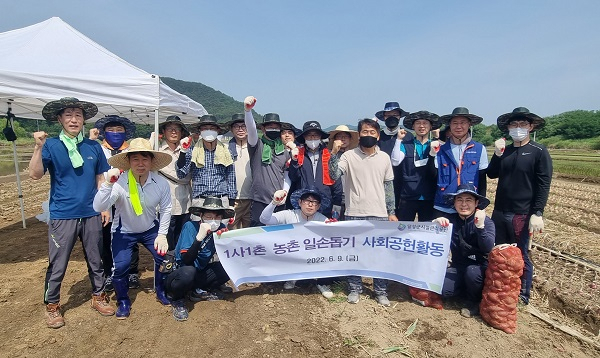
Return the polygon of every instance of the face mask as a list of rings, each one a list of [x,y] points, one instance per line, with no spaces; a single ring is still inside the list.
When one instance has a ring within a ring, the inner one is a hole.
[[[363,136],[359,138],[359,143],[362,147],[369,148],[370,148],[376,145],[377,141],[377,139],[376,137],[368,136]]]
[[[200,132],[202,139],[203,139],[208,142],[213,142],[217,137],[217,132],[213,130],[205,130]]]
[[[212,231],[216,231],[219,227],[221,222],[217,220],[204,220],[204,222],[210,225],[210,230]]]
[[[265,135],[271,140],[275,140],[278,138],[280,138],[281,132],[280,130],[276,129],[266,129],[265,131]]]
[[[104,136],[108,144],[115,150],[120,148],[124,142],[126,138],[126,133],[124,132],[106,132],[105,131]]]
[[[321,140],[306,140],[305,142],[307,146],[308,147],[313,150],[319,147]]]
[[[523,141],[527,136],[529,132],[527,129],[516,127],[518,128],[513,128],[509,129],[509,134],[513,140],[513,141],[518,142]]]
[[[387,117],[389,118],[385,119],[385,123],[388,128],[392,129],[398,126],[399,122],[399,118],[397,117]]]

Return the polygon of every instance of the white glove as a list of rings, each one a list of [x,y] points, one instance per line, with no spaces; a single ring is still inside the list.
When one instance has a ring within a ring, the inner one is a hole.
[[[277,190],[274,194],[272,203],[277,206],[284,204],[287,195],[287,191],[283,190]]]
[[[168,243],[166,235],[162,234],[158,234],[154,242],[154,248],[160,256],[164,256],[168,250]]]
[[[529,227],[529,232],[530,236],[532,236],[536,233],[540,233],[541,234],[544,227],[544,225],[543,218],[534,214],[530,216]]]
[[[484,227],[484,225],[486,214],[484,210],[476,210],[474,219],[474,223],[476,227],[476,228],[483,229]]]
[[[211,233],[210,224],[206,223],[201,223],[199,227],[199,231],[197,235],[196,236],[196,240],[198,241],[202,241],[207,235]]]
[[[294,141],[291,140],[289,141],[284,145],[289,149],[292,150],[296,148],[297,148],[297,146]]]
[[[408,132],[404,129],[399,129],[397,135],[397,139],[399,140],[403,140],[407,133]]]
[[[503,154],[505,150],[506,145],[506,141],[505,138],[500,138],[494,142],[495,149],[494,150],[494,154],[499,157],[501,157]]]
[[[108,184],[112,186],[119,178],[121,174],[121,170],[117,168],[111,168],[111,169],[107,171],[106,181],[107,183]]]
[[[435,157],[440,149],[440,142],[437,140],[433,141],[432,141],[430,145],[430,150],[429,155],[433,157]]]
[[[431,221],[437,223],[441,226],[444,227],[448,227],[450,222],[449,221],[447,218],[443,217],[439,217]]]
[[[251,111],[256,103],[256,98],[252,96],[247,96],[244,100],[244,110],[247,112]]]
[[[180,151],[184,153],[186,153],[188,152],[190,148],[192,143],[192,140],[191,135],[190,137],[186,137],[181,139],[180,142]]]

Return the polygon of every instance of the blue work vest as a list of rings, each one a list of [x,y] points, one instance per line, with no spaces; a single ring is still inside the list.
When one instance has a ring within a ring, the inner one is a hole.
[[[472,183],[477,189],[479,176],[479,167],[483,145],[474,141],[470,141],[467,145],[463,153],[460,163],[456,162],[452,153],[450,142],[446,142],[440,149],[437,155],[438,167],[437,189],[435,194],[434,205],[447,208],[451,208],[444,196],[447,193],[455,193],[458,186],[462,183]]]

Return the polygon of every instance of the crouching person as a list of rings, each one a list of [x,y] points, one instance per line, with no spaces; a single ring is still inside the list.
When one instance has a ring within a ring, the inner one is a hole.
[[[445,227],[452,223],[453,225],[450,248],[452,257],[450,266],[447,270],[442,291],[442,297],[462,296],[467,300],[466,308],[461,309],[461,316],[470,317],[479,315],[479,304],[481,299],[485,276],[485,271],[488,264],[487,257],[495,244],[495,227],[493,221],[486,215],[484,210],[490,203],[486,197],[479,195],[472,184],[462,184],[457,188],[457,192],[446,196],[457,212],[456,219],[450,222],[445,216],[432,220]]]
[[[186,222],[183,227],[175,251],[175,257],[178,268],[165,277],[165,287],[170,297],[173,310],[173,317],[179,321],[188,320],[188,311],[184,304],[184,298],[187,292],[191,291],[190,300],[195,302],[221,299],[220,287],[230,280],[220,261],[211,261],[216,251],[212,232],[222,233],[228,230],[221,220],[234,217],[234,210],[224,207],[221,198],[213,197],[206,197],[201,207],[189,207],[192,221]]]
[[[146,247],[153,256],[155,262],[154,279],[157,300],[164,305],[171,304],[164,293],[162,274],[157,270],[168,247],[166,235],[169,227],[171,212],[171,202],[170,189],[166,180],[155,172],[172,162],[169,154],[152,150],[150,142],[142,137],[131,140],[129,149],[110,158],[108,162],[113,168],[108,171],[107,181],[103,183],[94,198],[93,206],[96,211],[106,211],[114,204],[115,210],[112,227],[112,251],[114,264],[113,283],[117,300],[117,308],[116,315],[118,319],[125,319],[130,315],[131,303],[128,294],[128,275],[133,247],[139,243]],[[160,221],[157,221],[157,207]]]

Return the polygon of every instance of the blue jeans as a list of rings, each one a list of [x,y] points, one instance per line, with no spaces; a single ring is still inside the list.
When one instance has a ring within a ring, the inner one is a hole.
[[[155,264],[155,271],[157,271],[158,267],[163,260],[163,257],[159,255],[154,248],[154,242],[157,236],[158,230],[158,222],[155,222],[154,227],[142,233],[120,233],[120,227],[113,233],[112,246],[112,250],[114,265],[114,271],[113,275],[115,279],[121,279],[126,277],[129,271],[132,255],[132,248],[139,243],[146,247],[153,256]]]
[[[516,243],[518,247],[521,251],[525,266],[521,278],[521,286],[520,297],[526,305],[529,301],[533,278],[533,265],[529,255],[528,248],[530,239],[528,226],[530,215],[524,214],[518,214],[494,210],[492,216],[496,229],[496,244],[502,244],[506,243],[511,244]]]

